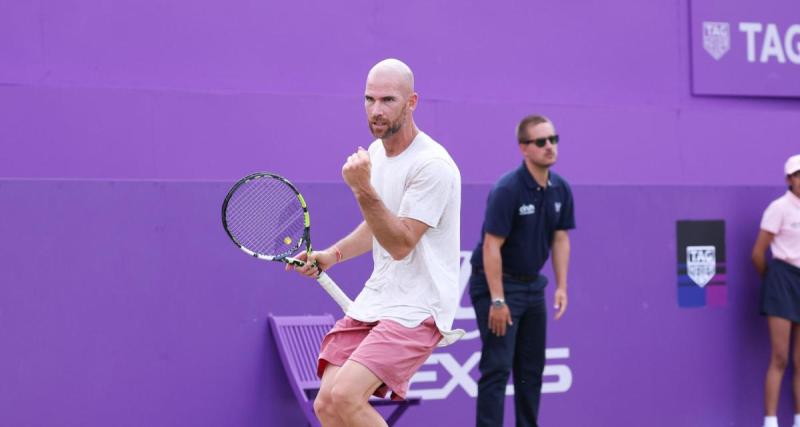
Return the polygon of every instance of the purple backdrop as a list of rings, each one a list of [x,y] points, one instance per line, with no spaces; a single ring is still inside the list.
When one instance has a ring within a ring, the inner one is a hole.
[[[488,184],[519,162],[512,131],[520,116],[537,111],[553,117],[563,138],[558,170],[575,185],[579,228],[574,234],[570,312],[564,320],[551,324],[550,357],[542,413],[543,425],[741,426],[758,424],[767,342],[763,321],[755,315],[757,281],[748,258],[762,208],[780,193],[782,161],[799,150],[800,102],[794,90],[798,64],[761,68],[754,74],[733,65],[720,80],[697,38],[698,20],[777,22],[783,35],[800,9],[793,2],[697,1],[670,1],[562,2],[546,0],[498,5],[412,0],[398,6],[361,0],[341,4],[316,0],[287,2],[211,1],[4,0],[0,6],[0,355],[0,426],[46,426],[298,425],[301,421],[266,327],[265,314],[336,313],[336,307],[313,284],[241,255],[227,240],[218,222],[219,203],[231,181],[255,169],[281,172],[301,183],[310,200],[317,242],[326,245],[358,222],[358,209],[339,179],[341,163],[354,148],[369,142],[361,98],[366,71],[376,60],[395,55],[415,69],[421,103],[416,115],[420,127],[447,146],[460,166],[465,184],[462,248],[468,252],[476,239]],[[726,219],[728,300],[725,306],[679,310],[676,299],[675,223],[676,219]],[[426,425],[446,419],[454,425],[470,424],[477,340],[471,338],[441,351],[420,372],[411,388],[426,399],[402,418],[402,425]],[[331,272],[352,296],[368,275],[369,261],[361,258]],[[748,95],[778,95],[786,98],[691,96],[691,92],[729,94],[731,86]],[[459,326],[474,330],[465,298]],[[733,46],[719,64],[743,53],[741,44]],[[777,75],[788,84],[775,86],[770,79]],[[785,393],[781,413],[790,414]]]
[[[266,313],[290,315],[338,312],[334,303],[312,282],[284,272],[281,266],[248,258],[227,240],[219,221],[219,206],[229,183],[187,183],[19,180],[0,183],[0,205],[8,207],[1,223],[0,322],[0,416],[4,425],[117,426],[220,426],[300,425],[302,417],[293,400],[265,322]],[[550,324],[549,359],[542,411],[543,425],[638,425],[645,419],[650,426],[745,426],[758,422],[763,368],[767,362],[765,324],[756,314],[757,277],[747,261],[762,209],[782,188],[691,187],[575,186],[579,228],[574,232],[569,315]],[[680,309],[677,302],[675,221],[679,219],[724,219],[727,223],[728,304],[723,307]],[[439,351],[411,388],[426,397],[422,406],[410,409],[400,425],[434,425],[446,419],[454,425],[470,425],[473,415],[478,339],[467,339]],[[349,231],[359,221],[356,204],[343,184],[300,184],[309,201],[317,244],[325,245]],[[464,187],[463,248],[469,252],[476,241],[488,184]],[[370,259],[363,257],[329,272],[352,297],[368,275]],[[474,332],[475,325],[466,294],[458,326]]]
[[[398,7],[362,0],[342,4],[317,0],[282,2],[161,0],[157,2],[82,0],[5,0],[0,18],[0,177],[198,180],[238,178],[244,171],[263,169],[291,171],[303,180],[338,183],[341,163],[352,150],[368,141],[361,98],[366,70],[378,60],[392,55],[406,60],[415,70],[421,101],[417,116],[421,127],[446,144],[463,170],[465,182],[494,182],[509,159],[515,158],[513,128],[522,115],[535,111],[551,115],[563,136],[561,170],[577,184],[716,184],[773,185],[780,176],[779,164],[796,151],[800,124],[800,100],[696,99],[691,96],[689,2],[683,1],[558,2],[552,0],[499,5],[411,0]],[[291,151],[303,146],[312,168],[299,170]],[[738,0],[739,9],[756,9],[757,0]]]

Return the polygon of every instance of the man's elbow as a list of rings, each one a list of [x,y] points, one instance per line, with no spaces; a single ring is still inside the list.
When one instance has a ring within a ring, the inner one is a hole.
[[[405,259],[413,250],[413,247],[404,245],[400,247],[395,248],[392,250],[388,251],[393,260],[398,261]]]
[[[482,249],[484,253],[500,253],[500,245],[497,244],[497,242],[489,239],[484,239],[483,246],[482,244]]]

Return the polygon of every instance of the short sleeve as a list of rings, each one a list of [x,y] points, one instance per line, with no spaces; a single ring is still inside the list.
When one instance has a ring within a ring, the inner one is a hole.
[[[510,187],[495,187],[490,193],[488,198],[484,222],[484,231],[493,235],[503,237],[508,237],[512,228],[516,203],[516,198],[514,193]]]
[[[564,186],[565,192],[565,197],[560,217],[556,229],[559,230],[568,230],[576,228],[574,210],[574,201],[570,187],[565,182]]]
[[[424,223],[433,228],[437,227],[444,211],[451,199],[452,192],[461,190],[458,186],[459,179],[455,170],[448,162],[442,159],[436,159],[426,163],[414,174],[403,195],[398,213],[399,217],[411,218]]]
[[[777,234],[781,227],[782,217],[779,201],[773,201],[764,212],[762,218],[760,228],[773,234]]]

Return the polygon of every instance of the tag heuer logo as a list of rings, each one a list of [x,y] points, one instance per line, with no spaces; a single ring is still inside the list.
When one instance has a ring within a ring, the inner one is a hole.
[[[715,246],[687,246],[686,250],[687,252],[687,274],[696,284],[702,288],[711,280],[716,273],[716,263]]]
[[[730,47],[730,28],[728,23],[722,22],[703,22],[703,47],[716,61],[726,54]]]

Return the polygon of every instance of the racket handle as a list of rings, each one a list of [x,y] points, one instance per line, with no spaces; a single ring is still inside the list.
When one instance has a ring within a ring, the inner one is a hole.
[[[324,272],[320,272],[317,280],[325,291],[327,292],[342,309],[346,313],[352,302],[349,298],[329,276]]]

